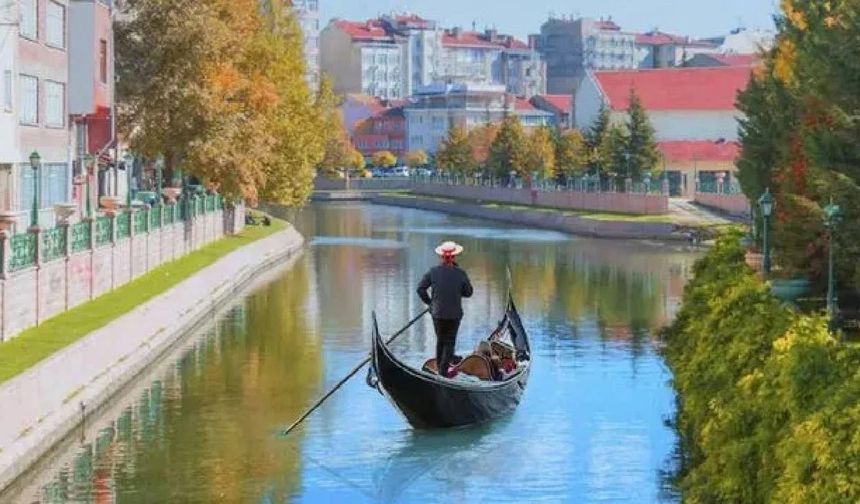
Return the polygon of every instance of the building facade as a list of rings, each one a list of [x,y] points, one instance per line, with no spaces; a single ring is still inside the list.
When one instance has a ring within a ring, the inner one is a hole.
[[[20,149],[17,90],[18,86],[18,15],[17,2],[6,2],[0,8],[0,40],[4,41],[0,47],[0,68],[3,78],[0,99],[0,210],[10,211],[19,209],[19,176],[18,166],[22,161]]]
[[[527,97],[545,92],[546,84],[546,70],[542,57],[535,49],[509,35],[500,34],[493,29],[484,32],[464,31],[458,28],[446,30],[439,28],[436,22],[413,15],[393,15],[362,22],[335,20],[326,27],[321,36],[322,70],[334,77],[336,90],[341,93],[362,93],[381,98],[399,98],[412,95],[419,89],[432,84],[467,83],[487,85],[496,84],[505,85],[508,92]]]
[[[556,95],[543,94],[545,95],[537,95],[531,98],[530,102],[538,109],[551,113],[555,116],[554,124],[561,129],[568,129],[572,127],[573,97],[571,94]]]
[[[17,37],[17,106],[16,110],[19,148],[17,162],[13,167],[12,179],[19,184],[13,191],[12,207],[20,211],[19,227],[30,221],[34,197],[39,208],[39,223],[45,225],[53,224],[53,204],[71,200],[72,154],[72,139],[68,112],[69,40],[68,20],[69,4],[66,0],[17,0],[19,22]],[[34,151],[40,155],[41,164],[38,170],[31,169],[29,158]]]
[[[402,160],[406,153],[406,127],[404,111],[404,107],[400,105],[383,110],[361,122],[356,128],[352,138],[354,146],[368,159],[378,152],[383,151],[389,151]]]
[[[486,124],[500,123],[506,116],[516,114],[527,128],[553,125],[554,118],[553,114],[537,109],[524,99],[515,97],[506,92],[505,86],[497,84],[435,84],[419,90],[413,97],[412,102],[403,107],[406,126],[406,151],[423,150],[430,154],[435,154],[451,127],[457,126],[469,129]]]
[[[683,66],[691,59],[698,55],[714,54],[718,52],[720,45],[709,41],[694,40],[689,37],[674,35],[656,30],[635,35],[635,41],[639,62],[638,67],[643,69],[664,68]]]
[[[639,60],[634,34],[624,32],[611,18],[597,20],[589,18],[551,18],[542,25],[540,34],[533,36],[537,50],[542,54],[546,62],[546,92],[553,94],[571,94],[589,69],[617,69],[638,68]]]
[[[403,61],[408,58],[408,46],[406,38],[390,32],[380,20],[357,22],[338,20],[332,20],[321,33],[321,70],[333,78],[335,92],[339,94],[357,93],[385,99],[400,98],[406,95],[408,74],[403,72]]]
[[[664,168],[669,175],[672,195],[690,195],[699,176],[716,170],[733,172],[737,151],[739,111],[735,107],[737,93],[746,88],[753,72],[750,66],[690,68],[590,72],[584,79],[575,98],[573,109],[575,126],[585,130],[595,121],[602,107],[608,108],[612,123],[626,122],[631,90],[635,91],[647,112],[663,155]]]
[[[317,90],[319,86],[320,76],[320,25],[319,0],[292,0],[292,8],[303,33],[303,45],[306,67],[306,79],[311,90]]]
[[[101,160],[109,159],[108,151],[116,145],[115,130],[113,122],[114,84],[112,14],[111,6],[100,0],[71,0],[69,7],[69,56],[70,60],[69,73],[69,113],[72,124],[75,148],[73,154],[72,195],[83,211],[86,203],[86,187],[90,190],[90,200],[94,205],[98,200],[99,188],[106,189],[108,174],[102,169],[101,174],[102,183],[98,183],[99,173],[84,169],[83,159],[88,155]]]

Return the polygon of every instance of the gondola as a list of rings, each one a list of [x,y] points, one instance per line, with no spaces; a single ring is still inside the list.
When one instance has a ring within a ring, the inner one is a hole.
[[[457,427],[484,423],[507,413],[516,408],[526,387],[530,371],[531,355],[528,338],[512,298],[509,296],[503,319],[487,339],[499,352],[510,351],[508,357],[516,362],[515,371],[500,380],[466,381],[444,378],[429,369],[435,361],[431,359],[422,369],[409,366],[395,356],[380,335],[375,315],[373,319],[372,364],[368,378],[368,384],[377,388],[391,401],[413,427],[420,429]],[[483,357],[473,355],[464,359],[458,367],[470,367]]]

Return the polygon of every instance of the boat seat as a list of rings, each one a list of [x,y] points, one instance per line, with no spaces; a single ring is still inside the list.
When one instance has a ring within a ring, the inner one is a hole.
[[[464,359],[457,367],[459,372],[473,376],[486,381],[492,380],[492,374],[490,361],[486,357],[479,355],[470,355]]]
[[[435,358],[430,358],[423,364],[422,369],[423,371],[438,374],[437,363]]]
[[[514,354],[514,349],[512,346],[502,342],[496,341],[491,341],[491,347],[492,351],[503,359],[513,358]]]

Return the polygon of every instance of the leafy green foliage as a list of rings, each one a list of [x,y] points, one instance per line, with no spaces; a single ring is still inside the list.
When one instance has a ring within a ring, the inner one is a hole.
[[[476,167],[476,163],[466,130],[462,127],[454,125],[449,129],[447,137],[442,143],[437,152],[437,166],[442,170],[452,173],[470,173],[474,171]]]
[[[860,496],[860,481],[856,467],[860,446],[855,426],[860,417],[860,383],[857,379],[860,351],[856,346],[840,344],[828,331],[825,317],[796,315],[775,300],[766,286],[743,264],[743,251],[736,232],[720,239],[714,249],[694,266],[694,278],[685,289],[684,302],[674,324],[664,332],[665,354],[674,374],[674,384],[680,397],[676,422],[681,438],[683,457],[677,481],[686,502],[727,502],[750,503],[779,502],[856,502]]]
[[[488,166],[496,176],[505,177],[514,172],[521,177],[530,170],[530,157],[528,141],[528,137],[518,117],[514,116],[508,116],[504,120],[491,146],[488,161]]]

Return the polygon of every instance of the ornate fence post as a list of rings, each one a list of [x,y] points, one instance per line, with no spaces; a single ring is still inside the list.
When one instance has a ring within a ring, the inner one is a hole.
[[[117,215],[115,212],[111,212],[108,216],[110,224],[111,230],[111,243],[115,245],[117,240]]]
[[[33,240],[35,249],[35,263],[37,267],[42,265],[43,259],[42,229],[40,226],[39,226],[32,226],[28,229],[28,233],[30,233],[34,236]]]
[[[10,233],[7,229],[0,231],[0,279],[4,280],[8,278],[9,270],[9,263],[11,254],[10,237]]]

